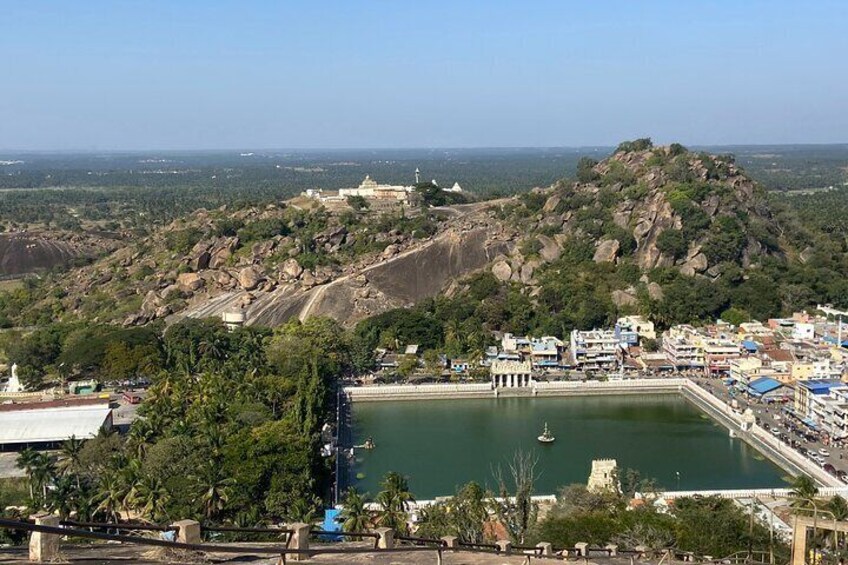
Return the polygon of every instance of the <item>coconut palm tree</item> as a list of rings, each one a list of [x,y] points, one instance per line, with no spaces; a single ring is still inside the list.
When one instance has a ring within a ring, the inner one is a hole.
[[[33,479],[41,490],[42,501],[46,501],[47,497],[47,488],[49,484],[55,476],[55,463],[52,456],[45,453],[40,453],[36,458],[32,472]]]
[[[38,461],[39,455],[34,449],[28,447],[19,452],[16,462],[17,466],[24,471],[27,476],[29,489],[30,499],[34,501],[34,481],[33,472]]]
[[[813,479],[806,475],[800,475],[793,480],[790,496],[792,507],[798,509],[809,509],[815,507],[815,500],[818,494],[818,490]]]
[[[154,522],[164,519],[168,519],[167,512],[167,506],[170,502],[170,495],[160,479],[157,477],[144,476],[135,484],[132,495],[129,501],[131,507],[135,508],[144,518]]]
[[[825,508],[832,516],[834,520],[841,521],[848,519],[848,502],[843,497],[836,495],[827,501]],[[839,532],[832,532],[834,546],[839,546],[840,538]]]
[[[362,532],[367,530],[371,525],[372,516],[366,505],[366,501],[367,495],[363,495],[358,492],[355,487],[349,487],[346,492],[343,503],[343,507],[338,519],[344,532]]]
[[[388,472],[381,484],[382,490],[376,498],[376,502],[381,506],[378,515],[378,522],[381,526],[391,528],[404,533],[407,529],[408,507],[416,501],[409,489],[407,479],[396,472]]]
[[[68,476],[73,475],[79,472],[81,466],[80,461],[80,457],[84,441],[78,439],[73,435],[62,443],[59,456],[57,462],[57,469],[62,476]],[[80,482],[79,477],[77,474],[75,483],[79,488]]]
[[[234,479],[224,476],[221,470],[221,466],[213,462],[209,462],[204,468],[198,476],[194,477],[194,487],[197,494],[197,499],[200,503],[205,517],[210,520],[214,518],[223,511],[226,504],[229,500],[230,492],[230,488],[234,483]]]
[[[121,512],[125,507],[125,490],[123,482],[117,473],[112,472],[103,476],[100,482],[100,487],[99,492],[96,497],[98,503],[95,509],[95,513],[105,513],[109,519],[115,522],[120,521],[121,516]]]
[[[54,487],[46,496],[46,507],[50,510],[59,514],[62,519],[67,519],[71,512],[76,509],[76,500],[79,493],[74,480],[69,476],[64,476],[56,480]]]

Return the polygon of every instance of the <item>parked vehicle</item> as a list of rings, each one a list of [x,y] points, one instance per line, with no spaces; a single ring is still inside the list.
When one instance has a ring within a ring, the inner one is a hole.
[[[819,454],[826,457],[830,455],[830,453],[827,449],[823,448],[822,448],[818,450],[818,452]]]
[[[139,404],[142,400],[141,396],[133,392],[129,391],[123,391],[122,397],[124,401],[130,404]]]

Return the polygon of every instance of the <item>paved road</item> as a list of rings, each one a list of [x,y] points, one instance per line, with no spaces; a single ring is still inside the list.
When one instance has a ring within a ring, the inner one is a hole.
[[[810,430],[801,423],[785,414],[783,404],[767,404],[741,394],[731,397],[727,387],[720,378],[695,378],[694,381],[723,401],[729,404],[733,399],[737,400],[740,410],[750,408],[758,418],[761,426],[768,425],[770,431],[776,428],[780,431],[784,445],[789,446],[788,441],[796,442],[796,449],[802,447],[811,452],[817,452],[821,449],[826,449],[831,454],[824,458],[826,463],[830,463],[839,471],[844,471],[848,474],[848,453],[845,449],[832,445],[826,445],[818,439],[810,441],[801,433],[810,434]]]
[[[0,478],[24,477],[24,472],[18,468],[16,462],[18,454],[15,452],[4,452],[0,454]]]

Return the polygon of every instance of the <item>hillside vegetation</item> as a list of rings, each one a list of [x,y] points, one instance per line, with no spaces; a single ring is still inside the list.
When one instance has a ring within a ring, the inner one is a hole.
[[[838,223],[814,222],[816,205],[796,206],[792,200],[825,196],[771,197],[738,167],[732,156],[691,152],[677,144],[658,148],[646,139],[622,143],[612,156],[599,162],[584,157],[578,164],[576,179],[514,197],[471,205],[407,210],[378,215],[360,204],[347,212],[332,215],[315,202],[300,198],[272,205],[196,211],[88,266],[0,296],[0,312],[6,325],[87,319],[133,326],[175,317],[216,315],[233,308],[244,308],[251,322],[277,326],[293,316],[328,315],[347,325],[395,326],[401,310],[408,316],[436,317],[440,329],[430,340],[441,341],[452,318],[470,328],[466,333],[485,335],[488,330],[527,331],[563,334],[571,329],[606,325],[622,313],[645,313],[662,325],[708,319],[721,315],[732,321],[778,315],[821,302],[843,303],[848,290],[845,240]]]

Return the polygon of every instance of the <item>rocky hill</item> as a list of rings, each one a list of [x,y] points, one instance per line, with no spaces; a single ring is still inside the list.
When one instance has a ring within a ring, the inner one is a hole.
[[[491,270],[497,278],[533,285],[532,273],[541,266],[558,259],[566,245],[577,240],[590,240],[594,247],[592,259],[595,263],[630,264],[645,272],[659,268],[675,268],[683,275],[716,278],[731,265],[747,269],[767,256],[782,258],[793,251],[791,245],[780,237],[781,231],[774,219],[763,191],[734,164],[732,157],[690,153],[680,146],[648,147],[639,150],[621,149],[600,163],[589,160],[581,162],[580,180],[536,191],[523,200],[522,206],[509,211],[508,221],[521,226],[527,235],[508,257],[498,258]]]
[[[118,238],[110,234],[100,235],[53,231],[31,232],[0,234],[0,277],[16,277],[70,266],[79,260],[85,261],[114,250],[119,246]]]
[[[554,266],[561,267],[577,249],[591,248],[591,263],[625,270],[631,283],[614,285],[608,290],[616,306],[634,306],[642,289],[655,301],[663,296],[663,282],[647,274],[669,268],[685,277],[715,280],[729,269],[752,269],[767,256],[782,261],[795,255],[769,208],[764,192],[735,165],[732,158],[693,153],[678,145],[654,147],[639,141],[623,145],[611,157],[600,162],[581,160],[577,182],[566,182],[508,199],[380,216],[364,210],[330,214],[314,202],[296,200],[261,208],[201,210],[57,281],[66,291],[57,310],[73,315],[137,326],[158,319],[174,320],[187,316],[211,316],[242,309],[251,324],[279,325],[290,318],[326,314],[347,323],[444,293],[450,295],[462,291],[461,280],[471,273],[489,271],[501,282],[518,285],[527,296],[539,295]]]

